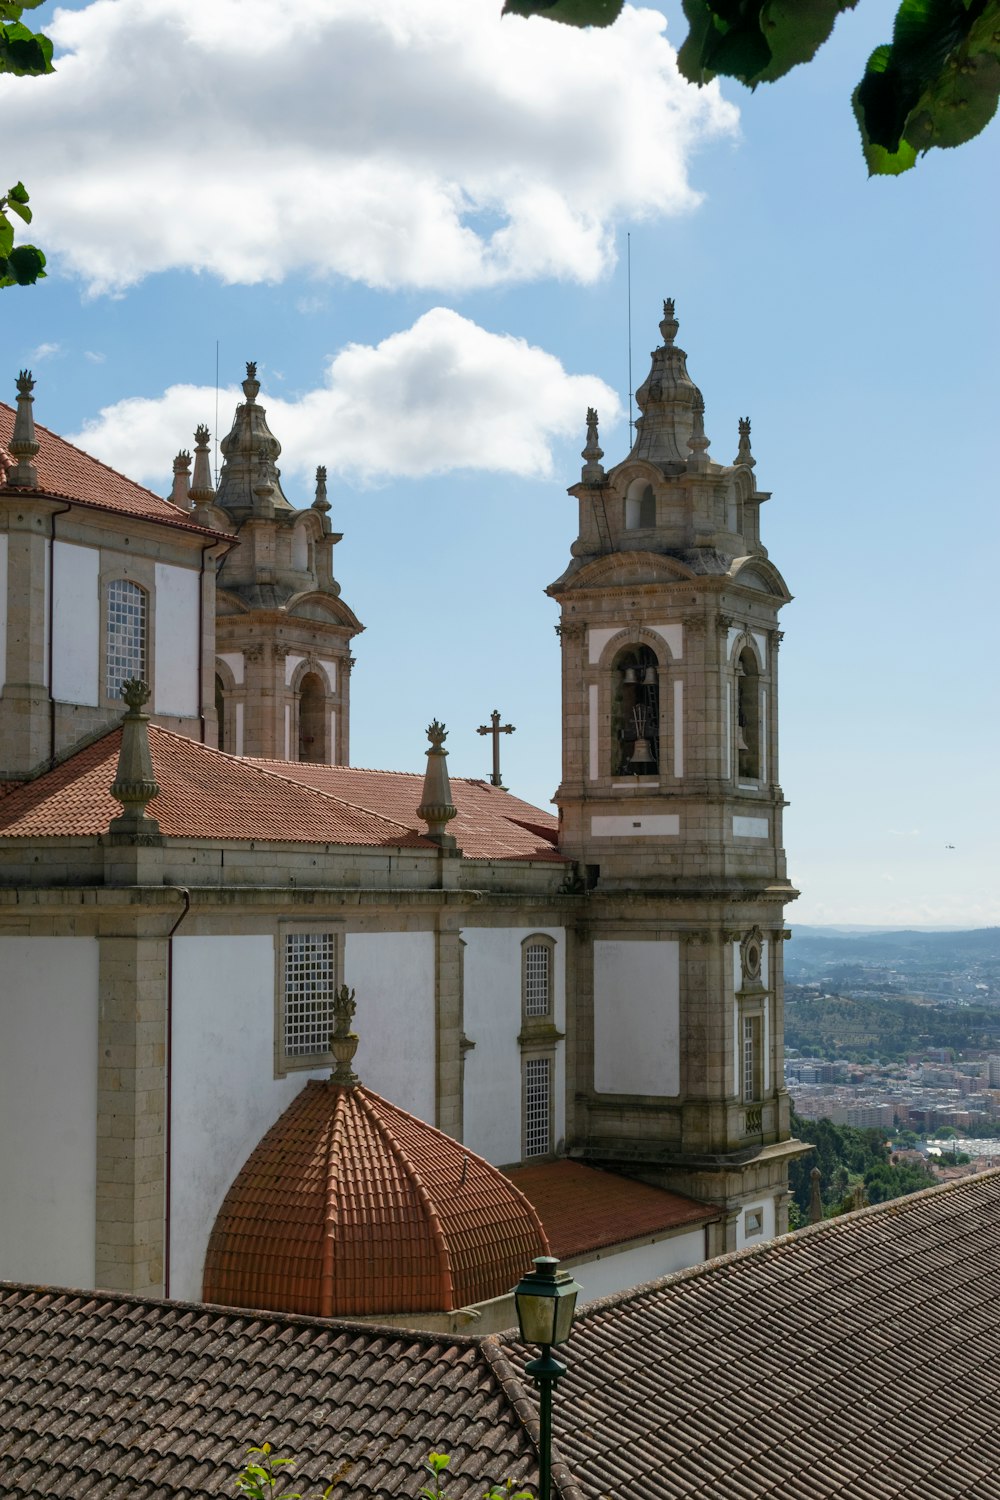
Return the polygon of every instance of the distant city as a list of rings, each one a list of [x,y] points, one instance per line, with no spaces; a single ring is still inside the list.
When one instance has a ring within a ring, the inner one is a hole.
[[[915,1135],[932,1157],[942,1147],[936,1133],[946,1131],[946,1150],[970,1155],[969,1169],[1000,1159],[1000,927],[960,932],[874,931],[798,928],[786,949],[786,1083],[799,1116],[865,1128],[873,1127],[900,1134],[911,1146]]]

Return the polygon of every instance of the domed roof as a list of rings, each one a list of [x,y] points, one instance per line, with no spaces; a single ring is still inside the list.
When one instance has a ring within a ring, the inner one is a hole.
[[[536,1256],[550,1253],[541,1223],[531,1205],[501,1172],[451,1138],[359,1085],[332,1080],[309,1082],[252,1153],[224,1200],[209,1241],[204,1274],[204,1300],[227,1305],[329,1317],[452,1310],[507,1293]]]

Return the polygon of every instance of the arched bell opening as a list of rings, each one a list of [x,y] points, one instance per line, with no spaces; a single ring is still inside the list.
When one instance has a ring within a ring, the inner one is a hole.
[[[215,679],[215,706],[217,718],[218,747],[224,750],[229,748],[226,743],[225,686],[220,675],[216,674]]]
[[[302,679],[299,696],[299,762],[326,763],[327,759],[326,728],[327,724],[326,695],[325,685],[317,673],[309,672]]]
[[[655,494],[651,483],[641,478],[632,482],[626,494],[625,507],[625,530],[653,529],[656,524],[656,503]]]
[[[739,781],[759,780],[761,767],[761,735],[759,675],[755,654],[747,647],[739,653],[736,668],[737,694],[737,762]]]
[[[647,645],[628,647],[617,655],[612,667],[612,775],[657,776],[659,772],[659,669],[655,653]]]

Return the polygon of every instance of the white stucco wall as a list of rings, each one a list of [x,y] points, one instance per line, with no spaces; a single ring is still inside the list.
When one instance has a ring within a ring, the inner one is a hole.
[[[774,1238],[776,1227],[775,1203],[773,1198],[765,1198],[752,1202],[746,1206],[739,1216],[736,1226],[736,1249],[742,1249],[750,1245],[757,1245]],[[757,1212],[762,1216],[763,1231],[747,1236],[747,1215]]]
[[[673,939],[658,941],[598,941],[594,943],[594,1086],[598,1092],[673,1096],[679,1092],[679,942]]]
[[[223,1197],[252,1150],[309,1078],[328,1076],[328,1069],[274,1078],[275,972],[274,940],[271,935],[203,937],[176,936],[173,947],[173,1035],[170,1296],[181,1299],[200,1299],[207,1241]]]
[[[155,566],[155,625],[154,712],[180,716],[197,716],[200,706],[199,684],[200,670],[199,603],[201,582],[198,571],[158,562]]]
[[[565,958],[564,933],[562,928],[468,929],[461,932],[465,943],[464,980],[465,1034],[476,1046],[466,1054],[464,1086],[464,1139],[469,1148],[499,1166],[521,1160],[522,1060],[517,1038],[522,1024],[522,941],[536,932],[554,939],[553,988],[553,1020],[558,1031],[565,1032]],[[565,1135],[565,1070],[564,1043],[557,1044],[555,1059],[553,1141],[557,1145]]]
[[[99,702],[100,590],[100,550],[56,540],[53,553],[53,695],[58,701],[95,707]]]
[[[6,533],[0,533],[0,691],[6,682],[7,614],[8,592],[8,539]]]
[[[435,937],[432,933],[397,933],[347,934],[343,978],[356,992],[357,1012],[353,1026],[360,1039],[354,1066],[363,1084],[390,1101],[433,1125],[436,1111]]]
[[[703,1262],[705,1258],[705,1230],[700,1227],[655,1243],[617,1252],[604,1252],[587,1261],[565,1263],[583,1288],[578,1300],[578,1308],[595,1300]]]
[[[0,937],[0,1015],[3,1039],[0,1062],[0,1278],[79,1287],[94,1286],[95,1248],[98,983],[99,953],[97,939],[80,937],[46,938]]]

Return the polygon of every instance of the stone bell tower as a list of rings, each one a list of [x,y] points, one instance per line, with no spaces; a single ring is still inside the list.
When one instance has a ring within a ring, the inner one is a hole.
[[[783,1082],[782,907],[796,894],[787,880],[782,842],[783,797],[778,781],[778,611],[791,597],[760,540],[759,511],[769,496],[756,485],[748,419],[740,422],[737,453],[731,465],[713,461],[705,433],[703,396],[689,376],[672,303],[667,301],[649,376],[635,396],[641,413],[632,450],[622,462],[605,472],[596,411],[589,411],[581,482],[569,490],[579,504],[579,533],[568,569],[548,590],[561,606],[563,697],[563,777],[555,798],[561,818],[560,849],[576,862],[579,886],[589,892],[578,944],[576,1153],[725,1207],[726,1231],[716,1252],[780,1232],[787,1226],[787,1160],[804,1148],[789,1139],[789,1105]]]
[[[220,443],[223,460],[217,494],[212,485],[208,429],[200,426],[195,435],[194,470],[187,499],[197,521],[235,532],[239,543],[225,558],[218,576],[216,619],[216,696],[220,727],[219,746],[233,753],[332,764],[349,764],[350,642],[364,627],[340,597],[342,591],[334,575],[334,548],[343,536],[331,529],[325,467],[317,468],[315,497],[310,507],[298,510],[285,496],[277,463],[282,448],[268,426],[254,364],[248,362],[243,401],[237,407],[231,431]],[[189,455],[182,452],[175,461],[174,500],[181,505]]]

